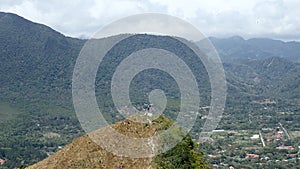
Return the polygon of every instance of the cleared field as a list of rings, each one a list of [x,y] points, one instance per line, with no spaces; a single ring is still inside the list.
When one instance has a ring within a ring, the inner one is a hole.
[[[0,121],[6,121],[12,119],[19,114],[20,114],[20,111],[10,106],[8,103],[4,102],[0,102]]]
[[[300,137],[300,131],[289,131],[290,134],[292,138],[295,138]]]

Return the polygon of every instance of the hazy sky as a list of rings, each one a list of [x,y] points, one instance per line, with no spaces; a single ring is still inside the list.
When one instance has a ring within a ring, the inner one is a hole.
[[[74,37],[88,37],[107,24],[123,17],[135,14],[153,12],[168,14],[179,17],[191,23],[207,36],[227,37],[233,35],[240,35],[246,38],[255,37],[267,37],[286,40],[300,40],[300,0],[62,0],[0,0],[0,11],[15,13],[32,21],[45,24],[66,35]]]

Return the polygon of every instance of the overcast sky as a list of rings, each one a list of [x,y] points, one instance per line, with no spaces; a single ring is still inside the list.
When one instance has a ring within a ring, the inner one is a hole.
[[[0,11],[15,13],[32,21],[45,24],[62,33],[68,36],[77,37],[89,37],[104,26],[116,20],[130,15],[148,12],[155,12],[167,14],[179,17],[191,23],[207,36],[226,37],[234,35],[240,35],[245,38],[258,37],[267,37],[275,39],[290,40],[300,40],[300,0],[44,0],[0,0]]]

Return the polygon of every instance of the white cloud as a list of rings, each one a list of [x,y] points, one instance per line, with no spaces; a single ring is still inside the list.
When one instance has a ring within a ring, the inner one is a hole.
[[[89,36],[99,29],[111,22],[126,16],[148,12],[158,12],[173,15],[189,21],[197,27],[204,33],[209,36],[220,36],[241,35],[246,37],[263,36],[284,39],[292,39],[293,35],[296,37],[300,35],[300,9],[300,1],[296,0],[249,0],[245,1],[235,0],[184,0],[186,1],[178,0],[92,0],[88,1],[78,0],[66,0],[62,1],[54,0],[43,1],[37,0],[30,0],[26,1],[18,0],[13,1],[7,0],[0,0],[0,10],[2,11],[15,13],[35,22],[43,23],[64,34],[77,37],[84,35]]]

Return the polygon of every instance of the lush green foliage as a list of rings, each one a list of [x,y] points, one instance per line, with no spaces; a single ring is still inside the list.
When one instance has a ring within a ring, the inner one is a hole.
[[[157,156],[154,161],[155,162],[155,166],[159,169],[168,169],[172,168],[177,169],[204,169],[208,168],[208,166],[203,158],[203,155],[200,150],[197,144],[193,141],[192,140],[189,134],[182,140],[182,141],[173,148],[170,150]]]

